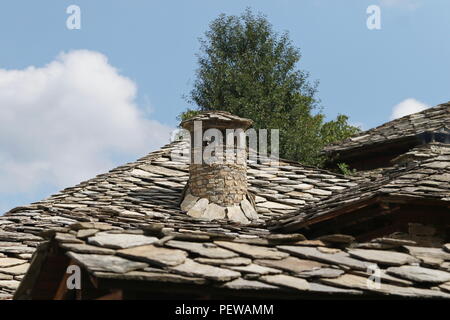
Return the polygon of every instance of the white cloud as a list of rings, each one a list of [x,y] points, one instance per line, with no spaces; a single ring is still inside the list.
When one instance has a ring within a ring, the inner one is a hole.
[[[422,2],[422,0],[381,0],[380,2],[382,6],[389,7],[393,7],[407,9],[412,10],[416,9],[421,6]]]
[[[393,107],[392,112],[389,120],[393,120],[410,114],[422,111],[428,108],[430,108],[430,106],[424,103],[412,98],[408,98]]]
[[[43,186],[65,187],[76,183],[112,168],[116,159],[140,156],[168,142],[171,128],[149,119],[137,106],[135,100],[137,88],[134,82],[118,73],[116,69],[108,63],[107,58],[98,52],[80,50],[61,54],[52,62],[41,68],[31,67],[21,70],[0,70],[0,193],[32,192]]]

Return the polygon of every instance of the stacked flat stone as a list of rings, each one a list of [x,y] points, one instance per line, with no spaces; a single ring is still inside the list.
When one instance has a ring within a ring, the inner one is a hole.
[[[182,211],[187,213],[191,217],[210,220],[227,219],[235,223],[244,224],[248,224],[252,221],[256,221],[261,222],[255,208],[246,196],[239,202],[228,205],[219,205],[210,201],[206,198],[201,198],[191,194],[190,190],[188,190],[180,206]]]
[[[180,210],[180,195],[189,178],[189,165],[184,162],[180,162],[171,155],[184,153],[189,148],[189,144],[183,141],[176,141],[133,162],[121,166],[74,186],[65,189],[48,198],[32,204],[15,208],[0,216],[0,266],[10,265],[13,269],[14,274],[8,274],[0,269],[0,299],[11,299],[14,292],[19,285],[36,247],[44,240],[40,235],[52,229],[62,229],[76,222],[88,223],[89,229],[80,230],[80,237],[90,237],[97,229],[102,230],[106,227],[99,221],[117,224],[124,229],[136,228],[145,220],[155,228],[161,228],[164,234],[174,232],[183,236],[191,235],[196,238],[200,229],[212,235],[221,229],[226,235],[233,235],[237,233],[246,237],[269,233],[264,225],[264,221],[281,216],[312,203],[320,203],[331,196],[356,185],[357,179],[314,168],[302,166],[301,164],[280,161],[277,170],[265,163],[257,163],[247,160],[248,191],[255,194],[256,209],[261,223],[244,225],[231,223],[228,219],[219,220],[195,219]]]
[[[352,248],[342,249],[342,242],[346,239],[341,235],[328,235],[318,240],[302,240],[299,234],[279,234],[273,226],[288,227],[289,222],[306,220],[340,210],[349,204],[376,195],[405,194],[424,199],[450,200],[450,147],[438,143],[414,149],[407,156],[422,161],[414,167],[405,166],[383,169],[374,180],[342,175],[292,162],[280,161],[276,168],[263,162],[247,161],[248,190],[256,195],[254,200],[261,224],[236,225],[225,219],[212,221],[193,218],[180,210],[180,195],[189,178],[189,166],[171,155],[184,153],[188,146],[186,142],[176,141],[139,159],[66,189],[44,200],[25,206],[14,208],[0,218],[0,299],[10,299],[24,277],[32,255],[41,242],[50,237],[72,256],[89,266],[95,265],[95,277],[141,280],[157,290],[168,282],[184,283],[188,286],[201,283],[229,290],[251,291],[257,289],[259,299],[265,289],[272,298],[274,288],[280,292],[291,292],[294,285],[296,298],[305,291],[307,297],[319,291],[331,296],[335,294],[366,295],[373,293],[406,297],[441,297],[443,293],[450,294],[450,282],[444,272],[450,273],[450,243],[431,249],[408,240],[385,238],[357,244]],[[381,288],[366,286],[368,275],[357,267],[364,261],[381,265]],[[205,199],[208,214],[214,211],[225,217],[228,213],[226,207],[215,211],[219,206]],[[416,225],[410,231],[419,237],[432,231]],[[242,276],[229,281],[230,273],[208,267],[237,270]],[[194,205],[200,200],[186,190],[184,200],[190,198]],[[245,213],[249,203],[242,201],[236,206]],[[142,262],[148,260],[157,266],[143,268]],[[337,248],[328,245],[333,241],[338,243]],[[230,216],[234,217],[237,210],[231,209]],[[237,254],[224,253],[223,250],[231,250]],[[174,267],[170,271],[161,266]],[[280,254],[290,254],[284,259]]]
[[[247,172],[246,149],[239,146],[233,146],[232,150],[225,149],[225,141],[219,141],[217,149],[228,151],[227,158],[222,154],[212,156],[223,156],[219,161],[207,161],[210,159],[202,159],[201,163],[196,163],[192,161],[189,167],[189,178],[187,191],[181,205],[181,210],[193,217],[211,220],[218,219],[227,219],[236,223],[247,224],[253,220],[257,220],[258,216],[254,207],[247,197]],[[245,130],[252,124],[251,120],[237,117],[225,112],[205,112],[181,123],[183,128],[190,131],[191,137],[194,137],[194,121],[202,121],[202,138],[204,131],[213,128],[222,131],[229,129],[238,129]],[[191,161],[196,158],[197,153],[203,154],[205,145],[201,142],[201,148],[191,139]]]
[[[106,285],[112,280],[127,282],[127,288],[137,287],[150,294],[165,295],[160,287],[170,285],[173,291],[190,292],[193,298],[197,298],[199,292],[213,299],[217,297],[225,298],[246,297],[256,299],[277,297],[281,299],[348,298],[368,298],[372,299],[393,298],[450,299],[450,243],[434,248],[419,247],[415,242],[386,238],[380,238],[364,243],[355,242],[353,237],[340,234],[330,234],[315,240],[306,240],[302,234],[275,234],[253,229],[253,235],[241,233],[245,229],[251,230],[250,226],[240,227],[242,231],[231,233],[222,229],[210,233],[204,226],[188,232],[190,222],[183,225],[181,229],[170,228],[158,229],[154,223],[144,219],[139,227],[123,229],[125,218],[119,217],[109,223],[80,222],[47,234],[46,240],[51,244],[40,248],[31,264],[31,269],[46,271],[49,266],[44,258],[52,248],[58,247],[58,258],[68,257],[88,272],[90,278],[100,282],[104,280]],[[16,299],[30,299],[30,293],[39,288],[32,275],[23,279],[21,286],[15,295]],[[373,270],[378,270],[379,285],[368,285],[373,278]],[[12,268],[7,268],[10,274]]]
[[[191,179],[189,182],[190,189],[192,194],[198,197],[207,199],[213,203],[224,206],[233,205],[242,201],[247,193],[247,176],[245,164],[242,165],[230,164],[217,165],[217,164],[206,165],[190,164]]]

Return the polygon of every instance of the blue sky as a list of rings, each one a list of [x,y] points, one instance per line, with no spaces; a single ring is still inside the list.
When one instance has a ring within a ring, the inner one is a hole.
[[[0,211],[43,198],[58,190],[106,170],[125,161],[130,161],[163,144],[170,129],[177,125],[176,116],[188,106],[181,95],[189,93],[193,81],[199,44],[197,39],[207,30],[209,22],[221,13],[240,14],[247,6],[266,15],[277,31],[288,30],[293,43],[301,49],[302,57],[299,67],[310,72],[312,80],[320,80],[318,97],[328,118],[333,118],[339,113],[348,114],[351,123],[362,125],[364,130],[390,120],[395,106],[399,112],[414,111],[449,100],[450,48],[450,2],[443,0],[301,0],[158,1],[76,0],[67,1],[55,0],[28,1],[16,0],[0,2],[0,114],[3,118],[0,142],[0,184]],[[81,30],[67,30],[65,9],[73,3],[81,8]],[[381,30],[368,30],[366,8],[373,4],[381,6]]]

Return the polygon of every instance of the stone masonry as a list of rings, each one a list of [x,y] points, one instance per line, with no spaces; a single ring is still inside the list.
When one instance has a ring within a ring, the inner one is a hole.
[[[226,206],[238,204],[244,199],[247,192],[247,176],[245,164],[244,165],[232,164],[205,164],[201,165],[195,164],[190,164],[190,178],[189,185],[192,195],[202,198],[206,198],[211,202],[219,205]]]
[[[247,197],[247,183],[246,151],[235,144],[231,150],[224,149],[225,141],[219,141],[217,150],[221,150],[219,154],[212,154],[210,159],[203,159],[200,164],[191,161],[188,185],[180,208],[190,216],[207,219],[228,219],[238,223],[246,224],[253,220],[257,220],[258,216],[254,207]],[[205,130],[212,128],[222,131],[229,129],[247,129],[251,124],[250,120],[237,117],[225,112],[205,112],[180,124],[191,133],[191,138],[194,137],[192,122],[197,121],[202,121],[202,135]],[[202,148],[196,148],[194,143],[191,139],[191,148],[192,160],[197,152],[203,153],[204,149],[207,145],[202,142]],[[223,151],[228,152],[226,157]],[[220,161],[211,161],[216,159]]]

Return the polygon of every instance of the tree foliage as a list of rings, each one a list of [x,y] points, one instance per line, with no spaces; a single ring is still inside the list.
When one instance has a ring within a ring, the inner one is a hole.
[[[210,28],[200,40],[201,50],[197,56],[199,65],[193,87],[187,101],[196,105],[196,109],[190,109],[179,116],[182,120],[191,117],[198,111],[222,110],[254,120],[254,128],[280,129],[280,157],[298,161],[308,164],[320,165],[324,159],[319,154],[324,145],[348,137],[359,130],[347,124],[347,116],[339,115],[335,121],[324,122],[324,115],[318,106],[317,91],[317,83],[311,83],[307,72],[297,69],[297,65],[301,57],[299,49],[292,44],[287,32],[280,34],[275,32],[265,16],[253,13],[249,8],[241,16],[221,15],[210,24]]]

